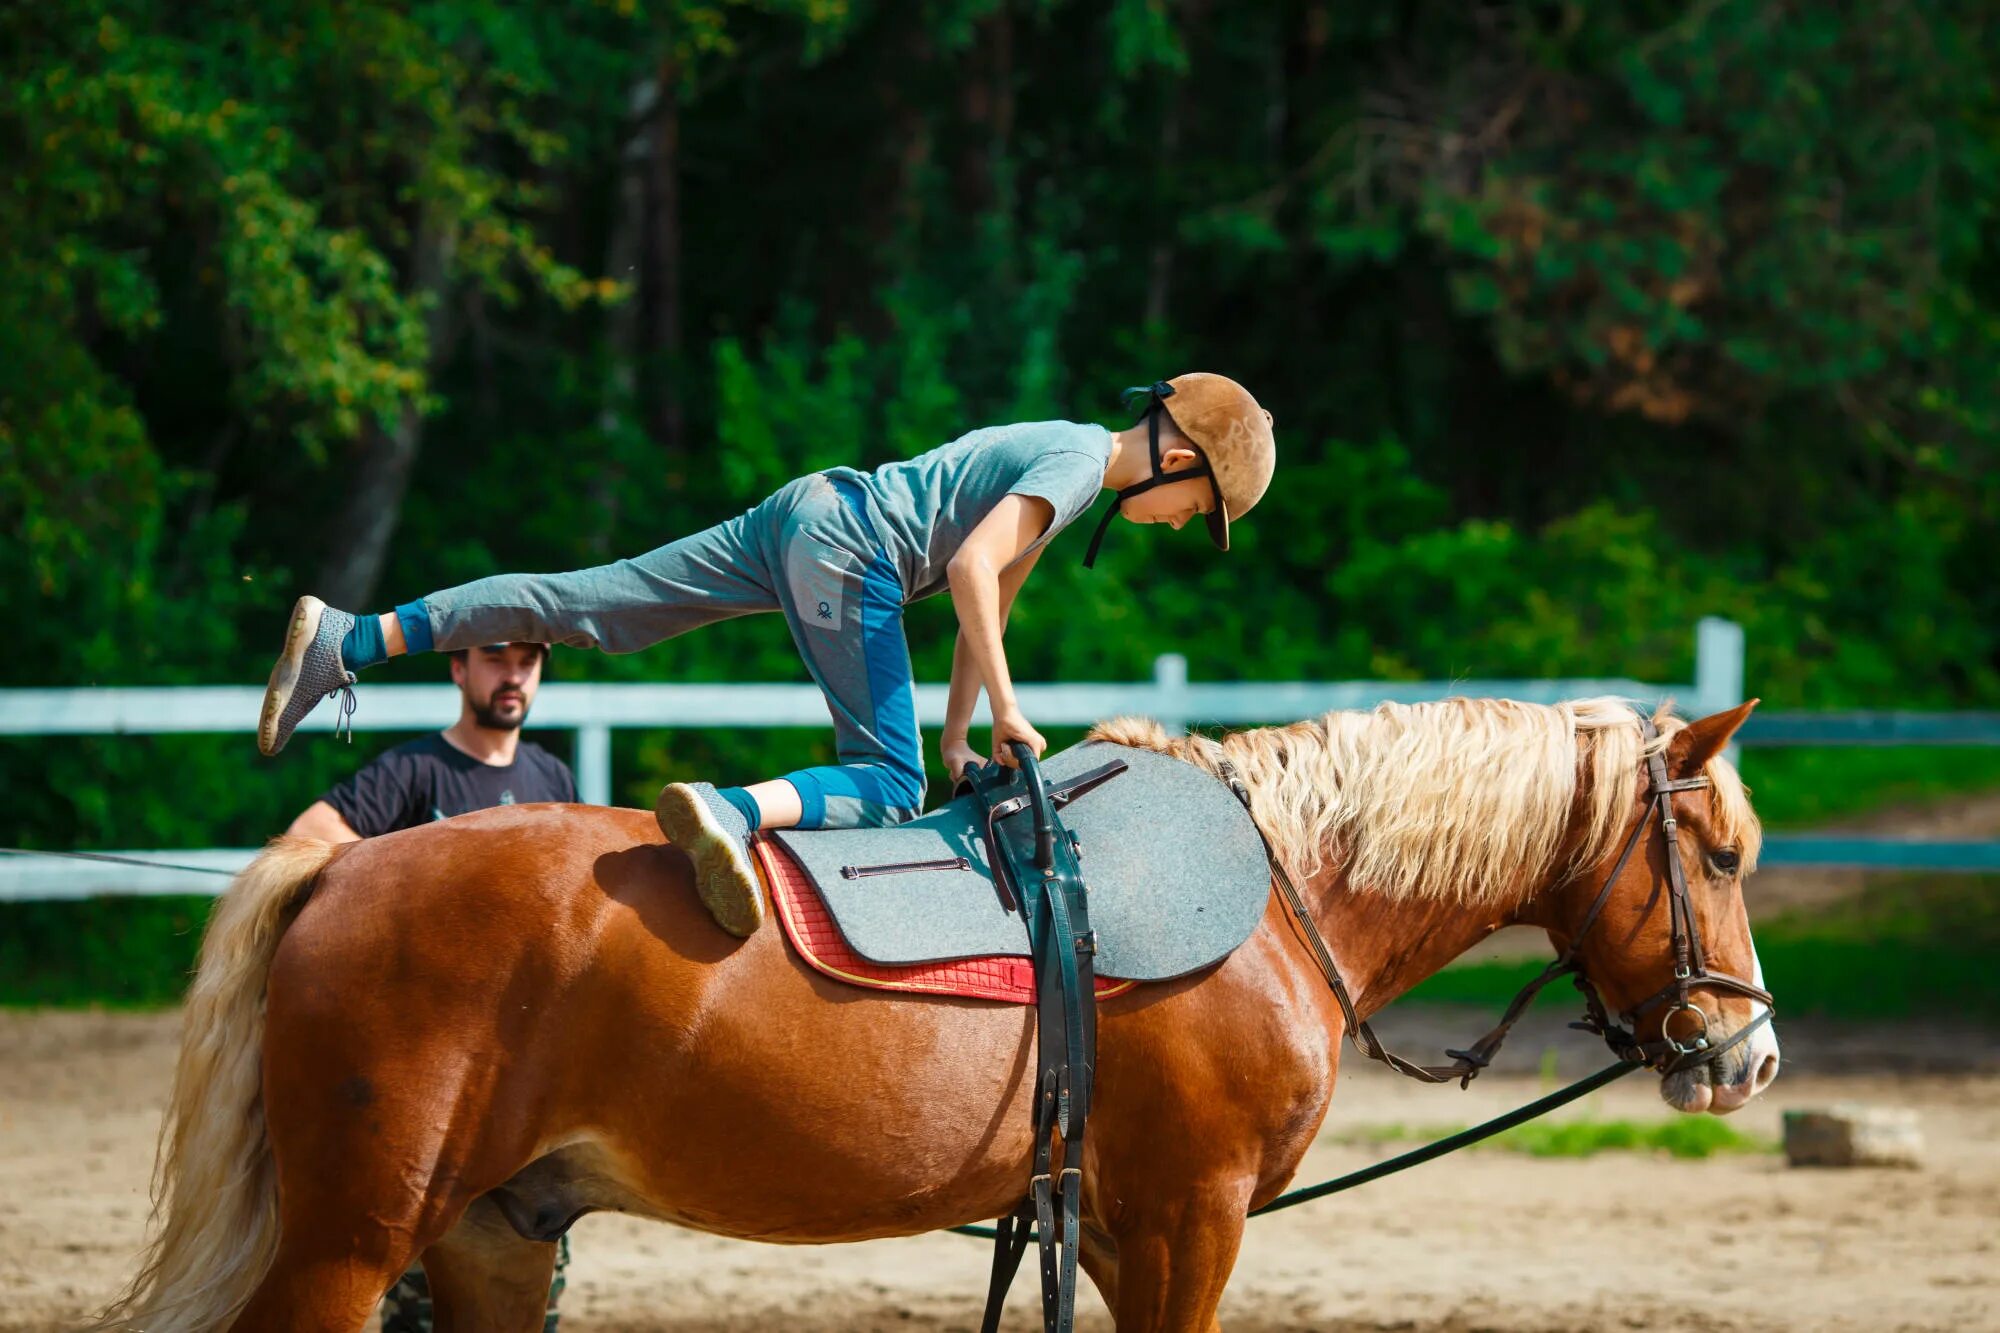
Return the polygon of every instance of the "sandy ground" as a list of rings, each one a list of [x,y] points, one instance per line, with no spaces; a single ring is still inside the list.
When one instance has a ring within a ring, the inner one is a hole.
[[[1252,1224],[1222,1314],[1231,1330],[2000,1329],[2000,1033],[1783,1026],[1787,1068],[1771,1092],[1734,1118],[1739,1128],[1776,1139],[1781,1109],[1846,1100],[1920,1107],[1930,1160],[1924,1171],[1790,1170],[1775,1154],[1687,1162],[1630,1153],[1565,1161],[1478,1150]],[[0,1014],[0,1331],[65,1328],[114,1290],[141,1235],[158,1108],[170,1077],[177,1015]],[[808,1250],[746,1245],[617,1217],[592,1216],[577,1225],[565,1326],[582,1333],[810,1328],[833,1330],[974,1330],[987,1259],[983,1243],[947,1235]],[[1551,1052],[1565,1080],[1602,1063],[1598,1050],[1553,1020],[1524,1023],[1503,1066],[1471,1092],[1411,1085],[1352,1058],[1331,1118],[1299,1179],[1317,1180],[1395,1152],[1340,1142],[1356,1125],[1463,1125],[1538,1094],[1537,1064]],[[1484,1013],[1418,1010],[1389,1016],[1384,1035],[1421,1053],[1485,1028]],[[1596,1095],[1586,1114],[1665,1117],[1650,1075],[1636,1075]],[[1036,1327],[1031,1273],[1022,1273],[1010,1328]],[[1109,1329],[1102,1305],[1087,1292],[1082,1328]]]

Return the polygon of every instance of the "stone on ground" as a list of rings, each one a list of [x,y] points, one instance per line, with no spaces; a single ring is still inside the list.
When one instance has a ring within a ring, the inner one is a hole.
[[[1868,1166],[1916,1168],[1922,1164],[1923,1140],[1914,1109],[1845,1103],[1822,1108],[1785,1111],[1783,1119],[1784,1150],[1790,1165],[1838,1167]]]

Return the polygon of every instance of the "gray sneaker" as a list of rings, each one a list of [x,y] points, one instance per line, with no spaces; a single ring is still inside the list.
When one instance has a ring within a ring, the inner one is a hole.
[[[342,663],[340,646],[356,617],[330,607],[314,596],[300,597],[292,611],[283,648],[271,672],[260,716],[257,742],[262,753],[271,757],[280,752],[301,720],[324,698],[340,693],[342,697],[336,735],[346,722],[350,741],[355,698],[352,688],[356,678]]]
[[[765,917],[763,897],[749,861],[748,840],[750,831],[743,816],[708,783],[673,783],[664,787],[656,803],[656,819],[669,841],[688,855],[693,863],[698,894],[718,924],[728,933],[746,938],[755,932]]]

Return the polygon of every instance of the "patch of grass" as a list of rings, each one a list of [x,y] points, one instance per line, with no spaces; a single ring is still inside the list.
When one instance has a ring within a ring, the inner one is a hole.
[[[2000,949],[2000,875],[1933,874],[1871,875],[1852,899],[1809,911],[1795,911],[1762,923],[1757,932],[1760,954],[1767,939],[1808,939],[1877,943],[1892,941],[1916,945],[1974,947],[1990,951]],[[1754,878],[1748,890],[1754,899],[1756,890]]]
[[[189,979],[213,899],[202,895],[0,904],[0,1007],[100,1005],[113,1008],[160,1008],[178,1003]]]
[[[1913,805],[2000,788],[2000,747],[1750,747],[1742,751],[1741,772],[1753,791],[1753,803],[1768,828],[1799,829],[1865,815],[1888,806]]]
[[[1509,961],[1492,961],[1450,966],[1420,983],[1409,992],[1404,1002],[1477,1005],[1505,1004],[1546,966],[1544,959]],[[1538,1009],[1581,1007],[1581,997],[1566,981],[1549,984],[1535,999],[1531,1007]]]
[[[2000,1023],[2000,984],[1991,950],[1890,939],[1875,941],[1813,937],[1776,937],[1760,931],[1757,942],[1767,984],[1778,1001],[1780,1014],[1808,1014],[1846,1020],[1892,1020],[1946,1014]],[[1541,962],[1494,962],[1448,968],[1411,990],[1409,1000],[1501,1007],[1542,968]],[[1535,1006],[1581,1010],[1581,999],[1569,986],[1551,985],[1536,998]]]
[[[1815,911],[1794,913],[1760,924],[1755,936],[1768,983],[1783,1009],[1854,1019],[1901,1019],[1941,1013],[2000,1022],[2000,984],[1992,964],[2000,946],[2000,876],[1900,875],[1871,877],[1855,899]]]
[[[1722,1120],[1706,1115],[1679,1115],[1667,1120],[1590,1119],[1533,1121],[1508,1130],[1489,1142],[1494,1146],[1539,1157],[1588,1157],[1604,1151],[1656,1152],[1686,1159],[1700,1159],[1724,1153],[1767,1153],[1777,1151],[1777,1142],[1741,1133]]]
[[[1474,1147],[1523,1153],[1529,1156],[1583,1158],[1610,1151],[1662,1153],[1681,1159],[1703,1159],[1720,1154],[1777,1152],[1778,1146],[1774,1141],[1742,1133],[1716,1117],[1685,1115],[1663,1120],[1597,1119],[1541,1120],[1518,1126]],[[1377,1147],[1403,1143],[1418,1144],[1432,1142],[1463,1130],[1463,1126],[1412,1126],[1395,1123],[1346,1126],[1330,1135],[1334,1142]]]

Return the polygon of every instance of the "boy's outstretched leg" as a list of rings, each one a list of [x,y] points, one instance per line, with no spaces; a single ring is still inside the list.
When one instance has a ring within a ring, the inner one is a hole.
[[[309,596],[298,599],[289,622],[284,647],[272,672],[260,718],[259,746],[267,756],[280,752],[301,720],[328,694],[343,693],[343,715],[352,712],[354,674],[401,652],[453,651],[497,643],[524,642],[601,648],[616,653],[635,651],[714,621],[777,608],[759,552],[744,539],[757,510],[632,559],[568,573],[499,575],[433,593],[379,616],[354,617]]]

